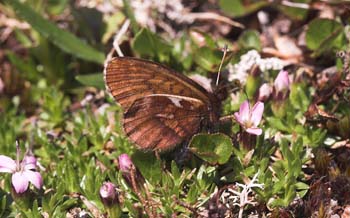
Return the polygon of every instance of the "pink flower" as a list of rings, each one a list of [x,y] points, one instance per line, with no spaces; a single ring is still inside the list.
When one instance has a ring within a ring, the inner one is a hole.
[[[4,90],[5,86],[3,81],[0,77],[0,95]]]
[[[264,108],[264,103],[258,101],[253,107],[254,108],[250,108],[249,102],[246,100],[241,104],[239,112],[236,112],[234,115],[236,119],[236,120],[245,130],[247,132],[254,135],[261,135],[262,133],[262,129],[257,127],[261,121]]]
[[[128,155],[129,154],[121,154],[118,158],[119,169],[123,172],[125,173],[129,173],[129,170],[130,172],[132,166],[134,165],[131,159]]]
[[[100,196],[103,198],[114,197],[116,193],[115,188],[116,188],[114,184],[110,182],[104,182],[100,189]]]
[[[129,185],[135,189],[136,188],[135,185],[139,187],[137,188],[142,188],[143,184],[145,181],[142,175],[136,167],[132,161],[128,154],[121,154],[118,158],[118,162],[119,168],[121,172],[124,179],[128,184]]]
[[[102,202],[107,206],[109,206],[113,204],[118,203],[118,195],[116,191],[116,187],[113,183],[109,182],[104,182],[99,191]]]
[[[259,93],[258,98],[259,101],[266,101],[270,96],[272,92],[272,88],[268,83],[264,83],[259,89]]]
[[[28,188],[30,181],[36,188],[40,189],[43,184],[42,178],[40,173],[35,171],[37,165],[36,158],[33,156],[26,155],[21,162],[19,161],[20,151],[19,147],[17,145],[17,159],[16,161],[5,155],[0,155],[0,172],[12,173],[12,184],[14,188],[16,193],[20,194],[25,192]]]
[[[275,90],[278,96],[278,93],[284,93],[288,91],[290,87],[290,82],[288,74],[288,72],[284,70],[281,70],[277,76],[274,82],[274,84]]]

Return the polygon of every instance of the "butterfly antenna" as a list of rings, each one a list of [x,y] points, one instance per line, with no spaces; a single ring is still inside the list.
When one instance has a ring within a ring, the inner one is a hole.
[[[113,46],[117,53],[119,57],[123,57],[124,55],[119,46],[121,42],[122,37],[125,36],[126,33],[129,28],[131,22],[128,18],[123,24],[119,31],[116,34],[114,38],[113,45]]]
[[[117,31],[114,37],[113,43],[113,47],[109,53],[108,52],[107,57],[105,61],[105,67],[106,67],[108,63],[112,58],[115,51],[117,52],[118,57],[123,57],[124,55],[119,45],[120,45],[122,37],[125,35],[130,25],[130,21],[131,22],[128,18],[123,24],[121,28]]]
[[[219,67],[218,72],[216,83],[216,86],[218,86],[220,76],[221,70],[224,60],[225,59],[228,48],[227,44],[225,44],[223,48],[223,56]]]

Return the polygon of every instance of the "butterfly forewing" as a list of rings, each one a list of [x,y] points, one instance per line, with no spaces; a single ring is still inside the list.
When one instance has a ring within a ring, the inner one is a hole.
[[[202,121],[208,121],[213,122],[217,119],[216,100],[214,96],[195,82],[185,76],[159,64],[145,60],[127,57],[113,59],[109,62],[105,70],[105,81],[109,91],[124,110],[123,124],[124,130],[128,137],[141,149],[158,150],[167,150],[189,138],[200,130]]]
[[[159,64],[145,60],[128,57],[119,57],[111,60],[106,67],[105,78],[106,83],[109,90],[116,100],[122,107],[126,111],[135,100],[151,94],[167,94],[185,96],[199,99],[208,104],[210,104],[209,96],[207,91],[199,85],[185,76]]]

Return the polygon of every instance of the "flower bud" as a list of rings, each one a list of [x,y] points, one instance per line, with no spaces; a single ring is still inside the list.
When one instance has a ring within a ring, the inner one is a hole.
[[[274,97],[275,100],[283,100],[287,98],[289,92],[290,86],[290,82],[289,78],[288,73],[287,71],[281,70],[277,76],[274,82],[274,86],[275,90]]]
[[[275,86],[277,92],[282,92],[286,90],[289,90],[290,83],[287,71],[281,70],[283,71],[280,71],[276,78],[274,82],[274,86]]]
[[[122,175],[124,179],[127,183],[130,186],[134,189],[143,187],[144,179],[140,172],[139,171],[133,163],[130,157],[126,154],[121,154],[118,158],[118,160],[119,168],[122,173]]]
[[[118,193],[117,194],[116,187],[113,183],[109,182],[104,182],[99,191],[100,196],[101,200],[105,207],[108,217],[120,217],[121,215],[121,210]]]
[[[114,184],[110,182],[104,182],[100,189],[99,193],[100,195],[101,200],[105,206],[111,206],[114,204],[120,203],[119,202],[118,195],[116,191],[116,188]]]
[[[119,169],[124,173],[128,173],[133,166],[134,168],[134,163],[133,165],[131,158],[127,155],[129,154],[121,154],[118,158]]]
[[[5,88],[5,86],[3,81],[0,77],[0,94],[2,94]]]
[[[265,101],[269,98],[272,92],[272,88],[268,83],[264,83],[264,84],[260,86],[258,96],[258,101],[264,102]]]
[[[201,33],[197,31],[192,30],[190,31],[190,35],[191,39],[195,42],[194,43],[200,47],[202,47],[206,45],[206,41],[205,36]]]

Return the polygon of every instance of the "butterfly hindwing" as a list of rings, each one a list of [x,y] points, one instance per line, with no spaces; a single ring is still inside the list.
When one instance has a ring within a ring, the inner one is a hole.
[[[199,131],[201,122],[201,120],[207,117],[209,113],[203,102],[199,100],[182,96],[167,95],[163,95],[150,95],[139,99],[135,101],[124,115],[124,120],[123,124],[124,130],[127,136],[142,149],[155,150],[168,150]]]

